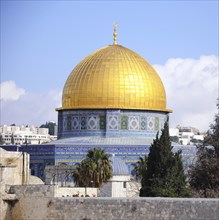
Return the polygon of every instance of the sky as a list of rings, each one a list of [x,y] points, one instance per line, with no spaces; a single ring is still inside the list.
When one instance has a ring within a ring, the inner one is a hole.
[[[1,103],[0,110],[0,125],[14,123],[18,125],[25,124],[38,126],[50,120],[57,122],[57,113],[54,109],[61,106],[62,90],[68,76],[74,67],[85,57],[97,49],[113,43],[113,22],[118,22],[118,43],[136,52],[147,60],[157,71],[165,86],[167,98],[167,108],[173,110],[170,116],[170,128],[178,125],[198,127],[201,131],[206,131],[213,120],[217,111],[216,104],[219,86],[219,75],[218,71],[219,61],[218,52],[219,32],[218,28],[219,12],[219,1],[213,1],[122,1],[18,1],[1,1],[1,34],[0,75],[1,79],[0,92]]]

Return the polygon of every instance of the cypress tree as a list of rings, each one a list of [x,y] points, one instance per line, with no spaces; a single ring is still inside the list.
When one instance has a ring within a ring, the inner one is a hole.
[[[140,196],[145,197],[159,197],[157,196],[166,197],[184,197],[189,195],[188,190],[186,187],[186,180],[183,168],[182,160],[180,151],[173,153],[170,139],[169,134],[169,130],[168,123],[166,122],[163,129],[160,138],[157,133],[157,135],[150,148],[150,151],[148,156],[147,169],[143,175],[141,183],[142,187],[140,191]]]
[[[210,126],[210,130],[207,132],[207,136],[204,138],[204,142],[202,146],[198,146],[197,159],[196,163],[191,166],[189,172],[189,181],[194,194],[200,197],[214,197],[219,198],[219,100],[218,98],[217,108],[218,112],[215,116],[214,124],[213,122]]]

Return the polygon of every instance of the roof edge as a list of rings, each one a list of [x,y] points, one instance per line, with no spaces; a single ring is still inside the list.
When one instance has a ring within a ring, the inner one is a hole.
[[[58,111],[73,110],[86,110],[84,109],[91,110],[95,109],[100,110],[105,110],[109,109],[110,111],[110,109],[117,110],[121,109],[124,110],[130,110],[149,111],[161,112],[172,113],[173,111],[174,110],[166,109],[161,109],[145,108],[132,108],[116,107],[118,108],[113,107],[109,107],[101,108],[99,106],[99,108],[95,106],[96,107],[71,107],[67,108],[59,107],[54,110]]]

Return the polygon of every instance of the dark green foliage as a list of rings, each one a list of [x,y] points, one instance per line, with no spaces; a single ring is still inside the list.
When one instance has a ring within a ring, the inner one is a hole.
[[[150,148],[150,152],[148,156],[147,169],[143,176],[141,183],[142,187],[140,191],[140,196],[147,197],[184,197],[189,196],[189,191],[186,186],[186,178],[184,174],[183,166],[182,162],[181,153],[180,151],[174,154],[172,151],[172,148],[169,136],[169,130],[168,123],[166,122],[162,131],[160,139],[157,134],[156,138]]]
[[[144,173],[146,172],[147,168],[147,162],[148,158],[146,154],[144,157],[139,157],[139,159],[135,165],[134,168],[135,176],[137,180],[141,180]]]
[[[106,152],[102,149],[96,149],[94,148],[93,150],[89,150],[87,154],[85,159],[80,162],[82,163],[78,165],[73,173],[73,177],[75,182],[75,185],[81,187],[98,187],[102,186],[103,182],[109,180],[112,176],[112,170],[110,162],[109,155],[105,153]]]
[[[218,98],[217,109],[218,113],[215,115],[214,124],[212,124],[210,125],[210,129],[207,133],[207,135],[204,140],[204,145],[209,145],[213,146],[215,154],[216,154],[217,158],[219,158],[219,100]]]
[[[4,140],[3,139],[2,134],[0,134],[0,145],[3,145],[4,144]]]
[[[177,136],[170,136],[170,141],[177,143],[179,143],[179,137]]]
[[[28,142],[27,136],[26,135],[25,140],[23,144],[26,144],[27,146]]]
[[[207,135],[204,140],[204,144],[203,145],[198,147],[197,160],[195,165],[191,166],[191,167],[189,171],[189,176],[190,184],[192,188],[195,195],[201,197],[219,197],[219,102],[217,105],[218,108],[218,112],[215,116],[215,123],[210,125],[210,129],[207,133]]]
[[[189,141],[195,145],[202,145],[203,143],[203,141],[201,140],[192,138],[192,139]]]
[[[12,132],[11,139],[11,144],[14,144],[15,142],[13,133]]]
[[[39,127],[42,128],[48,128],[49,130],[49,134],[51,135],[55,135],[55,129],[56,123],[52,122],[46,122],[46,124],[43,124]]]

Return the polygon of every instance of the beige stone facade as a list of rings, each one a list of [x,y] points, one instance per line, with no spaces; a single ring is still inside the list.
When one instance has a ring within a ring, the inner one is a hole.
[[[29,170],[29,156],[27,153],[6,151],[1,148],[0,149],[0,182],[3,186],[4,184],[13,185],[25,185],[29,183],[29,175],[30,177]]]

